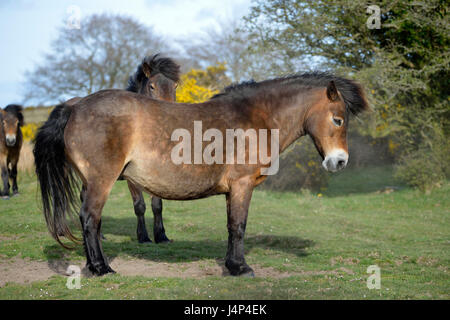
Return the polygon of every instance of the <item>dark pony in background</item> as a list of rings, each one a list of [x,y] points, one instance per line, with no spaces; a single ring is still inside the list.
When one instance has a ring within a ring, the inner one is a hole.
[[[176,90],[180,77],[180,66],[171,59],[162,57],[158,54],[151,56],[147,56],[138,67],[134,75],[129,78],[127,91],[138,93],[157,99],[172,102],[176,101]],[[127,181],[130,192],[133,200],[134,210],[138,220],[137,231],[138,242],[141,243],[151,242],[146,229],[144,215],[145,215],[146,207],[142,192],[129,181]],[[155,243],[159,243],[170,242],[165,233],[162,215],[162,199],[153,195],[151,205],[154,218],[153,230]]]
[[[149,96],[158,99],[172,102],[176,100],[176,90],[180,77],[180,66],[171,59],[165,57],[161,57],[159,53],[154,55],[145,57],[142,62],[138,67],[134,75],[129,78],[127,90],[133,92]]]
[[[10,195],[10,187],[9,180],[12,180],[12,190],[14,195],[18,194],[17,175],[17,166],[23,141],[23,135],[22,137],[21,127],[24,123],[24,118],[22,112],[23,108],[19,105],[12,105],[7,106],[4,110],[0,109],[0,165],[1,177],[3,185],[3,190],[0,189],[0,196],[5,199],[8,199]]]

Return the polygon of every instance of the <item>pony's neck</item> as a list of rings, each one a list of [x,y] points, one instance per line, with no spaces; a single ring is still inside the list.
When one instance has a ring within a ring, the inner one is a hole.
[[[305,124],[308,114],[309,109],[321,99],[321,94],[322,88],[310,88],[286,85],[279,89],[269,91],[264,95],[264,99],[255,104],[256,108],[261,108],[270,115],[267,122],[270,129],[279,129],[279,137],[280,153],[300,137],[306,134],[305,128]]]

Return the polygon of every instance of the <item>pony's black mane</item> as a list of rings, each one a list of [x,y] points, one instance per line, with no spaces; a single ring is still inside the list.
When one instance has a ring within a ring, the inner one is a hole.
[[[17,118],[18,118],[20,123],[22,124],[24,119],[23,114],[22,115],[23,108],[21,105],[11,104],[4,108],[5,111],[12,114]]]
[[[138,92],[139,86],[142,82],[142,80],[146,77],[143,70],[143,64],[146,63],[149,65],[151,72],[150,77],[160,73],[175,82],[179,82],[180,78],[180,66],[171,59],[165,57],[161,57],[160,54],[156,54],[152,56],[146,56],[138,67],[135,73],[129,78],[128,83],[127,91]]]
[[[255,89],[261,88],[266,89],[280,85],[295,84],[304,87],[327,87],[330,81],[334,81],[337,88],[344,100],[347,108],[352,114],[356,115],[363,111],[368,109],[368,103],[366,99],[364,91],[361,85],[355,81],[336,76],[326,72],[312,72],[308,73],[299,73],[259,82],[252,80],[230,85],[224,89],[221,93],[215,95],[210,99],[214,99],[222,97],[245,96],[253,93]]]

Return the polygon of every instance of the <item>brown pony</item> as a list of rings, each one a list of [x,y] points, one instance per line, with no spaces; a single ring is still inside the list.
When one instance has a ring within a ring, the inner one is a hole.
[[[133,92],[157,99],[172,102],[176,101],[176,90],[180,77],[180,66],[169,58],[162,57],[158,54],[145,57],[142,62],[138,67],[134,75],[129,78],[127,90]],[[127,181],[130,192],[132,197],[135,213],[137,217],[137,238],[139,243],[148,243],[152,242],[149,238],[145,223],[145,218],[146,204],[142,192],[129,181]],[[162,199],[153,195],[151,204],[154,217],[153,229],[155,242],[158,243],[170,242],[165,233],[162,215]],[[65,106],[72,106],[83,98],[75,97],[65,102]],[[82,199],[86,188],[82,187],[80,198]],[[64,234],[60,233],[61,237]]]
[[[17,174],[17,166],[23,141],[23,138],[21,130],[21,126],[23,126],[24,120],[22,112],[22,106],[18,105],[8,105],[4,110],[0,109],[0,164],[1,176],[3,183],[3,191],[0,190],[0,195],[4,199],[8,199],[10,195],[10,187],[9,180],[12,180],[12,190],[14,195],[18,195]]]
[[[260,142],[264,132],[270,137],[267,148],[271,163],[276,162],[275,155],[282,151],[303,135],[310,135],[323,159],[323,166],[330,171],[336,171],[345,167],[348,160],[348,151],[346,135],[350,113],[356,114],[368,108],[363,89],[356,82],[326,73],[308,73],[259,82],[253,82],[233,86],[204,103],[196,104],[171,103],[120,90],[103,90],[83,98],[72,108],[56,108],[38,132],[34,151],[37,173],[41,189],[44,213],[49,231],[56,240],[61,242],[55,228],[60,228],[70,240],[74,238],[67,225],[67,216],[72,213],[76,216],[76,189],[77,177],[81,180],[86,189],[79,214],[88,269],[99,276],[113,271],[108,264],[100,242],[101,213],[113,185],[118,178],[122,177],[141,190],[164,199],[181,200],[190,200],[222,194],[226,196],[229,239],[225,265],[232,275],[253,275],[253,271],[246,263],[244,257],[244,239],[248,210],[254,188],[265,180],[264,172],[272,165],[264,162],[236,164],[236,155],[243,152],[246,160],[253,156],[248,145],[236,147],[236,136],[232,136],[232,143],[222,143],[223,148],[233,161],[217,161],[210,164],[174,161],[174,154],[181,142],[173,135],[180,130],[192,137],[196,135],[195,126],[200,122],[204,131],[211,129],[225,137],[230,130],[257,130]],[[195,142],[183,152],[192,150],[196,156],[199,147]],[[271,137],[277,134],[279,138],[277,144]]]
[[[180,66],[171,59],[162,57],[157,54],[145,58],[133,76],[129,80],[127,91],[135,92],[153,98],[170,102],[176,101],[176,90],[180,77]],[[134,210],[138,220],[137,229],[137,237],[139,243],[151,242],[146,229],[144,216],[146,207],[142,192],[139,188],[135,187],[130,181],[127,181],[130,192],[133,200]],[[161,243],[170,242],[166,235],[163,224],[162,211],[163,207],[161,198],[153,196],[151,205],[154,218],[153,230],[155,243]]]

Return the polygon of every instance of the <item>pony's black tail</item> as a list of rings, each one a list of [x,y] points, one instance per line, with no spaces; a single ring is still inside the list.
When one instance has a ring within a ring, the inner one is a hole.
[[[39,181],[45,219],[50,233],[56,241],[64,247],[69,248],[61,242],[59,236],[64,236],[73,241],[78,243],[78,239],[72,233],[68,225],[67,217],[76,212],[77,208],[77,199],[76,192],[78,189],[78,181],[72,167],[66,158],[65,152],[64,131],[67,123],[72,111],[72,107],[61,104],[54,108],[45,124],[38,131],[35,140],[35,145],[33,150],[37,176]]]

